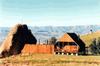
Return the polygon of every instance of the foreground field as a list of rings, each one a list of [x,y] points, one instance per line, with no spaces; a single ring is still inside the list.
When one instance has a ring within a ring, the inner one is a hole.
[[[1,59],[0,60],[0,66],[100,66],[100,56],[74,56],[60,55],[46,54],[32,54],[28,55],[30,54],[24,54],[26,55],[21,55],[13,56]]]

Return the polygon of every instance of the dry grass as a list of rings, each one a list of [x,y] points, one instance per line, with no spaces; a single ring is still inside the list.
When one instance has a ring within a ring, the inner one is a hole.
[[[82,34],[81,39],[85,42],[86,46],[89,46],[94,38],[96,38],[100,37],[100,32],[94,32],[94,33],[83,35]]]
[[[30,54],[24,54],[26,55],[21,55],[13,56],[1,59],[0,60],[0,66],[100,66],[100,56],[74,56],[60,55],[46,54],[34,54],[28,55]]]

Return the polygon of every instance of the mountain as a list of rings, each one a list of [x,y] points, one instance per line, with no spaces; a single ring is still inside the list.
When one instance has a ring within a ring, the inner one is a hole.
[[[1,44],[3,40],[4,40],[7,35],[8,31],[9,33],[10,28],[6,27],[0,27],[0,44]]]
[[[43,42],[41,43],[46,42],[46,40],[51,39],[49,38],[54,37],[58,38],[64,34],[64,33],[69,32],[74,32],[81,35],[90,33],[90,29],[93,33],[94,32],[98,30],[100,30],[100,25],[91,25],[87,26],[54,26],[56,27],[52,26],[41,26],[43,27],[35,26],[36,27],[29,26],[29,27],[32,31],[32,32],[39,42],[40,39],[40,42]],[[0,27],[0,42],[2,42],[6,36],[10,29],[10,27]]]

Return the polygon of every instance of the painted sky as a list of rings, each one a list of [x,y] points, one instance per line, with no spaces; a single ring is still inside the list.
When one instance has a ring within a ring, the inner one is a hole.
[[[13,26],[14,24],[21,23],[25,23],[31,26],[67,26],[84,25],[100,25],[100,0],[0,0],[0,26]]]

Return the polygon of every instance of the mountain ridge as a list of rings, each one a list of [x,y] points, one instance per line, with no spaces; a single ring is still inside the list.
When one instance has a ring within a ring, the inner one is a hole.
[[[51,39],[49,38],[54,37],[58,38],[63,35],[63,34],[67,32],[72,32],[70,33],[74,32],[74,33],[82,35],[90,33],[92,29],[93,32],[98,31],[100,30],[100,25],[87,25],[89,26],[85,25],[87,26],[28,26],[31,30],[33,34],[34,34],[38,41],[39,40],[42,42],[46,42],[46,40]],[[6,36],[9,31],[11,27],[0,27],[0,35],[1,39],[0,37],[0,42],[2,42]]]

